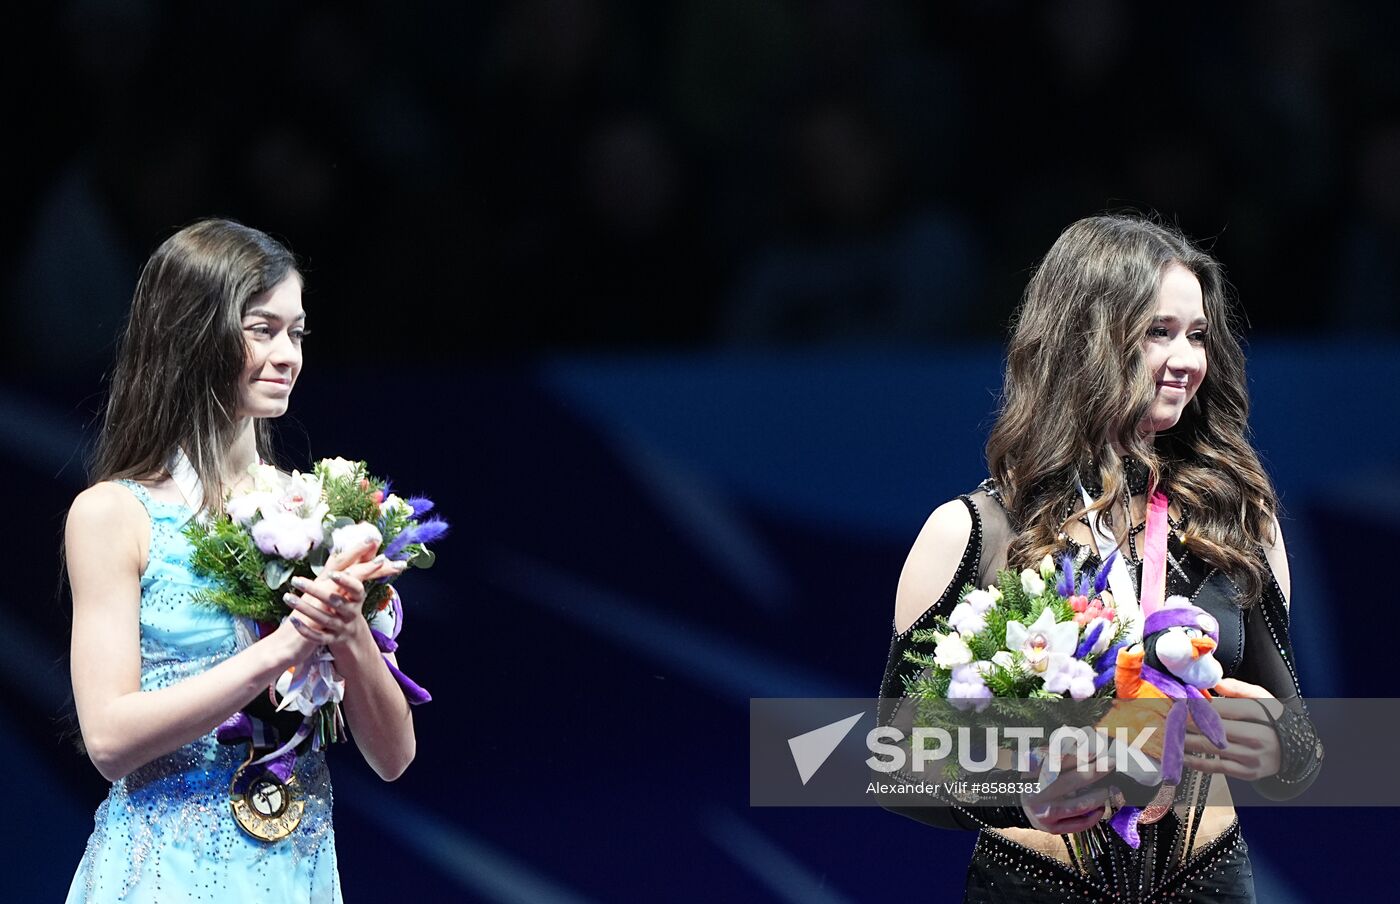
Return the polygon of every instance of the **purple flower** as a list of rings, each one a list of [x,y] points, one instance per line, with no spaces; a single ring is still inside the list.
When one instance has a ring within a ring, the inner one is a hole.
[[[1106,649],[1104,654],[1098,661],[1098,673],[1094,683],[1097,690],[1114,680],[1116,673],[1116,660],[1119,651],[1128,645],[1125,641]]]
[[[1091,651],[1103,630],[1107,622],[1096,618],[1091,624],[1073,655],[1077,658],[1082,659]]]
[[[1118,554],[1118,550],[1114,549],[1104,561],[1097,573],[1094,580],[1094,588],[1095,594],[1100,594],[1104,591],[1108,584],[1110,570]]]
[[[405,500],[413,509],[415,515],[421,516],[432,510],[435,506],[434,502],[428,497],[410,497]]]
[[[1061,560],[1061,577],[1055,588],[1060,596],[1068,598],[1073,595],[1075,590],[1074,579],[1074,568],[1073,561],[1070,555],[1064,554]]]
[[[391,559],[397,558],[408,545],[415,543],[426,544],[440,538],[447,532],[448,526],[446,522],[438,518],[432,518],[422,523],[411,525],[395,537],[384,552],[385,556]]]

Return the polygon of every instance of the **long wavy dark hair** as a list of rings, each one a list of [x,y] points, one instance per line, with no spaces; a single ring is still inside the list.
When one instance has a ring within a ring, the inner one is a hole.
[[[1112,507],[1124,491],[1123,455],[1135,457],[1149,468],[1153,485],[1160,486],[1189,517],[1182,541],[1205,560],[1227,573],[1240,589],[1242,605],[1258,600],[1268,573],[1259,547],[1269,541],[1279,502],[1248,436],[1248,404],[1244,356],[1237,334],[1238,325],[1221,265],[1172,227],[1134,215],[1102,215],[1079,220],[1064,230],[1036,269],[1014,321],[999,416],[987,443],[988,467],[1019,530],[1008,551],[1008,561],[1024,567],[1063,547],[1062,531],[1093,509],[1123,545],[1129,525],[1115,523]],[[1162,274],[1171,263],[1181,264],[1200,280],[1209,327],[1205,339],[1207,375],[1178,423],[1149,442],[1139,431],[1155,397],[1155,379],[1146,366],[1141,346],[1155,315]],[[1081,474],[1103,490],[1087,509],[1079,492]]]
[[[89,467],[90,483],[127,478],[160,479],[168,475],[168,465],[178,449],[185,450],[204,487],[203,507],[217,506],[223,495],[224,460],[238,429],[236,411],[239,378],[248,354],[240,321],[251,300],[299,271],[292,252],[263,232],[226,219],[205,219],[183,228],[162,242],[140,273],[128,321],[122,334],[102,426]],[[270,461],[273,457],[271,429],[265,419],[254,420],[258,453]]]

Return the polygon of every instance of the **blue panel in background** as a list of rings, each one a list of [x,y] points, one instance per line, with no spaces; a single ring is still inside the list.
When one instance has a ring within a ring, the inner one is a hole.
[[[433,402],[420,409],[359,377],[308,370],[292,406],[314,454],[362,454],[402,490],[432,494],[455,527],[433,571],[405,578],[404,664],[437,698],[417,712],[419,757],[402,781],[378,789],[352,749],[336,750],[332,765],[342,784],[336,815],[348,899],[525,901],[541,890],[556,900],[866,900],[875,888],[926,889],[929,900],[956,899],[974,837],[931,829],[880,811],[766,811],[747,808],[747,697],[874,694],[888,644],[895,582],[907,548],[929,510],[983,478],[982,450],[1000,380],[1000,349],[989,347],[915,357],[827,356],[554,359],[534,366],[435,375]],[[1384,657],[1342,656],[1341,640],[1374,613],[1352,611],[1346,583],[1370,579],[1354,563],[1387,562],[1400,538],[1400,354],[1397,349],[1260,344],[1250,350],[1256,438],[1284,499],[1294,579],[1296,640],[1305,688],[1313,695],[1367,695],[1393,686]],[[0,730],[27,776],[38,776],[50,806],[31,801],[18,855],[35,865],[33,898],[50,898],[68,884],[102,788],[89,767],[55,740],[67,623],[62,601],[19,609],[27,654],[1,668]],[[1394,833],[1390,811],[1252,811],[1241,815],[1265,887],[1291,886],[1303,901],[1370,879],[1360,870],[1312,872],[1309,864],[1385,862],[1358,856],[1358,846]],[[63,506],[78,487],[63,467],[78,433],[70,399],[4,391],[0,407],[34,430],[7,431],[0,452],[23,511],[39,512],[42,529],[17,540],[20,560],[54,563]],[[372,433],[335,415],[346,396],[386,416]],[[309,449],[300,426],[283,427],[301,460]],[[1310,825],[1310,857],[1296,857],[1298,826]],[[6,794],[29,793],[8,773]],[[925,855],[890,859],[891,846]]]

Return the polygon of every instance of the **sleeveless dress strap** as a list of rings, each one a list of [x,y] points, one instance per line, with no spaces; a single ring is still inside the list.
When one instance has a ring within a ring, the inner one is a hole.
[[[119,479],[111,482],[124,487],[132,493],[141,503],[150,515],[154,500],[148,489],[136,481],[128,479]]]

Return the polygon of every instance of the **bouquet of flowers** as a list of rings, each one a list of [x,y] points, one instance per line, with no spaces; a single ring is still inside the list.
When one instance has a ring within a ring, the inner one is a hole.
[[[1141,748],[1159,767],[1149,770],[1126,759],[1116,765],[1115,788],[1156,795],[1158,803],[1146,809],[1136,804],[1119,806],[1109,825],[1134,849],[1139,845],[1138,820],[1158,817],[1180,776],[1185,719],[1189,716],[1217,746],[1224,746],[1224,733],[1205,692],[1220,678],[1220,666],[1213,659],[1217,627],[1214,618],[1182,597],[1172,597],[1160,608],[1149,598],[1144,622],[1119,617],[1107,583],[1117,553],[1112,553],[1096,573],[1079,575],[1070,556],[1063,556],[1058,571],[1048,555],[1038,571],[999,571],[996,584],[984,590],[965,586],[960,601],[946,618],[935,618],[933,628],[915,630],[912,640],[926,648],[906,651],[905,658],[921,667],[919,674],[906,680],[905,694],[914,702],[921,725],[948,728],[970,725],[989,706],[1001,726],[1042,725],[1051,706],[1055,722],[1103,730],[1161,728]],[[1053,772],[1040,771],[1042,782],[1054,781]]]
[[[956,783],[966,779],[969,765],[995,769],[999,753],[1023,733],[1009,729],[1035,729],[1042,742],[1017,764],[1018,771],[1030,770],[1042,784],[1054,781],[1054,760],[1045,760],[1043,745],[1059,726],[1076,727],[1101,725],[1115,705],[1114,677],[1117,654],[1133,637],[1133,620],[1119,616],[1107,584],[1113,556],[1098,572],[1080,575],[1069,556],[1062,557],[1059,569],[1048,555],[1037,570],[999,571],[996,583],[982,590],[967,584],[948,617],[935,617],[933,627],[916,630],[904,658],[921,668],[904,682],[915,725],[959,737],[959,758],[944,765],[944,777]],[[1000,728],[995,739],[973,729]]]
[[[333,553],[376,541],[380,556],[421,568],[431,567],[435,556],[427,545],[444,535],[449,525],[439,517],[423,517],[434,510],[434,502],[422,496],[403,499],[391,493],[389,481],[368,475],[365,462],[335,458],[318,461],[311,472],[284,474],[268,464],[252,465],[253,488],[226,500],[223,514],[211,520],[192,520],[184,530],[193,548],[191,561],[194,572],[214,580],[215,586],[198,594],[198,600],[255,625],[276,625],[292,611],[282,599],[293,576],[315,580]],[[323,648],[308,662],[286,671],[273,686],[280,711],[294,706],[304,717],[302,728],[284,749],[313,734],[313,747],[345,737],[339,705],[345,682],[336,675],[330,650]],[[363,613],[382,652],[393,652],[402,622],[402,604],[390,577],[367,582]],[[384,659],[412,703],[423,702],[432,698]]]
[[[945,701],[957,710],[983,710],[994,702],[999,713],[1013,714],[1021,701],[1105,698],[1113,697],[1113,669],[1117,654],[1131,627],[1117,616],[1111,593],[1106,590],[1111,559],[1094,574],[1079,575],[1070,557],[1064,556],[1058,572],[1050,555],[1045,557],[1038,570],[999,571],[996,584],[984,589],[964,586],[959,602],[946,618],[935,618],[933,627],[914,631],[912,640],[926,648],[906,650],[905,659],[922,667],[918,675],[906,681],[906,695],[920,701]]]

